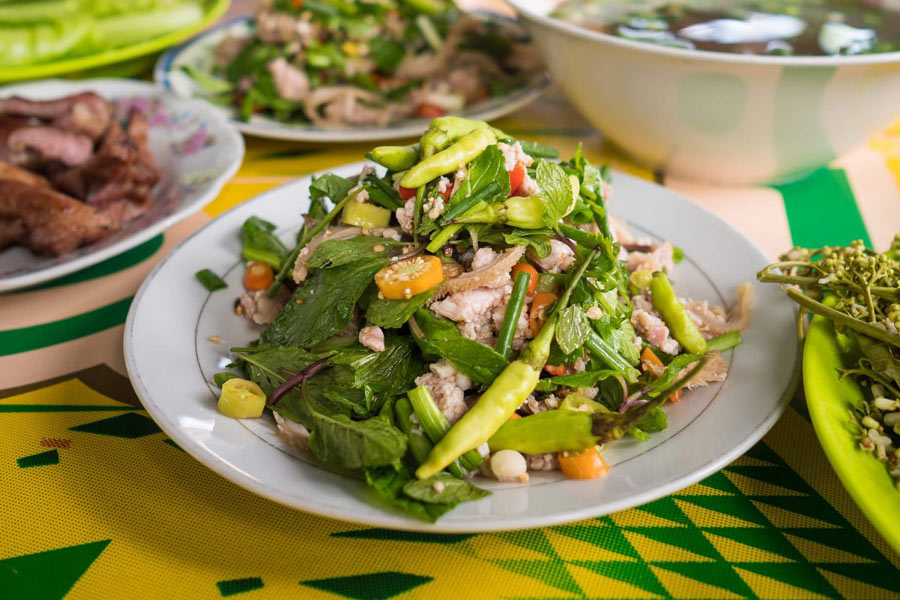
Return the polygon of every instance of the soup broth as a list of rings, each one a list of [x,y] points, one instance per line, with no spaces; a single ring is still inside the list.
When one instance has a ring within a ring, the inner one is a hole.
[[[880,4],[847,0],[728,0],[724,1],[696,0],[669,2],[646,0],[565,0],[557,7],[552,16],[595,30],[633,40],[673,47],[721,52],[772,55],[856,55],[900,50],[900,11],[886,9]]]

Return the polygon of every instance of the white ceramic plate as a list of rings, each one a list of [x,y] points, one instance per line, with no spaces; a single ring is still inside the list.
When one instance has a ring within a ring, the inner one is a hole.
[[[410,119],[396,122],[384,127],[349,127],[341,129],[325,129],[309,124],[289,124],[261,116],[254,116],[246,122],[236,118],[236,111],[229,107],[216,106],[216,110],[231,120],[234,125],[245,134],[268,138],[308,142],[350,142],[375,141],[418,136],[427,128],[430,119]],[[202,72],[211,73],[213,49],[220,40],[230,35],[247,35],[250,31],[250,18],[241,18],[213,29],[163,54],[157,62],[154,72],[154,78],[156,82],[180,97],[204,97],[203,91],[181,68],[187,64]],[[469,118],[480,120],[492,120],[513,112],[535,99],[549,83],[549,76],[545,73],[539,73],[527,85],[508,94],[492,98],[468,107],[462,114]]]
[[[408,517],[376,501],[362,482],[324,470],[278,439],[272,417],[240,421],[220,416],[215,409],[217,391],[208,381],[229,362],[228,347],[244,345],[258,336],[258,330],[233,313],[233,302],[242,293],[239,227],[252,214],[281,225],[285,240],[292,236],[307,205],[309,177],[305,177],[242,204],[202,228],[165,258],[142,285],[129,312],[124,339],[126,365],[133,384],[149,414],[182,448],[221,475],[258,494],[293,507],[334,518],[390,528],[450,532],[500,530],[541,526],[597,516],[649,502],[696,482],[734,460],[765,434],[778,418],[796,384],[798,346],[793,326],[794,309],[776,287],[755,285],[755,315],[743,345],[728,354],[733,367],[725,383],[687,393],[682,401],[667,408],[669,428],[642,443],[629,438],[610,445],[604,454],[612,470],[606,478],[588,482],[563,479],[558,473],[537,473],[529,485],[513,485],[481,480],[494,494],[482,500],[462,504],[432,525]],[[721,220],[669,190],[618,172],[615,177],[614,210],[633,224],[638,233],[658,239],[670,239],[684,250],[686,259],[675,268],[676,287],[681,294],[731,306],[738,283],[755,280],[755,273],[770,262],[756,246]],[[228,289],[209,294],[194,278],[195,271],[208,267],[226,278]],[[333,170],[344,176],[358,173],[362,162]],[[208,341],[213,336],[221,337],[221,344]]]
[[[84,268],[121,253],[157,235],[175,223],[198,211],[218,194],[222,187],[240,166],[245,151],[242,136],[205,102],[177,98],[146,82],[111,79],[95,79],[82,81],[48,80],[0,88],[0,97],[18,95],[34,99],[50,99],[85,91],[93,91],[102,96],[125,104],[147,114],[150,124],[148,139],[151,152],[164,172],[163,178],[154,190],[155,204],[148,213],[127,223],[119,232],[59,257],[42,257],[21,246],[13,246],[0,251],[0,292],[38,284]]]

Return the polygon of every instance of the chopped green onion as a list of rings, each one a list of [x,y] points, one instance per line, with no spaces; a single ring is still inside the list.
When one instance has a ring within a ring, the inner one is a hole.
[[[216,373],[213,377],[213,383],[217,386],[221,388],[223,384],[227,381],[238,377],[237,374],[227,371]]]
[[[707,341],[707,351],[710,352],[715,350],[724,351],[736,347],[742,343],[742,338],[740,333],[736,331],[732,331],[721,335],[708,340]]]
[[[399,428],[408,438],[408,446],[417,464],[421,464],[425,461],[433,446],[427,438],[420,427],[415,426],[412,420],[413,409],[408,399],[402,397],[397,399],[394,405],[394,410]]]
[[[415,22],[425,40],[434,51],[439,51],[443,44],[443,40],[429,17],[424,14],[420,14],[415,18]]]
[[[275,269],[279,269],[281,265],[282,260],[280,256],[272,252],[244,245],[241,254],[242,258],[247,261],[253,261],[265,263]]]
[[[435,444],[442,439],[450,428],[450,424],[437,406],[428,390],[423,384],[407,393],[410,402],[426,435]],[[455,475],[453,466],[461,463],[470,469],[477,468],[483,460],[479,453],[473,449],[464,454],[448,468]]]
[[[213,292],[217,290],[227,288],[227,284],[217,275],[209,269],[203,269],[195,274],[196,279],[209,291]]]

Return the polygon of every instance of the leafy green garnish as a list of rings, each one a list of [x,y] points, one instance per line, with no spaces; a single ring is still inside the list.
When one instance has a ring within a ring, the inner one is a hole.
[[[626,432],[641,441],[645,441],[650,438],[649,433],[661,431],[667,428],[667,418],[666,414],[658,405],[651,410]]]
[[[387,258],[393,249],[404,245],[404,243],[380,237],[360,235],[349,239],[341,240],[326,240],[319,245],[306,262],[307,266],[312,269],[337,267],[363,259],[376,258]]]
[[[546,258],[552,250],[550,242],[551,237],[550,231],[546,229],[526,230],[517,228],[502,234],[505,243],[513,245],[522,245],[531,247],[538,258]]]
[[[483,152],[470,163],[467,176],[463,180],[461,185],[451,197],[449,205],[450,207],[459,202],[474,195],[493,182],[500,186],[491,198],[482,199],[488,203],[506,199],[510,192],[509,177],[505,164],[505,159],[502,153],[496,145],[487,147]]]
[[[389,263],[387,259],[375,256],[370,256],[336,267],[319,269],[298,289],[261,339],[267,345],[293,345],[307,347],[321,342],[344,329],[349,325],[358,300],[371,283],[376,272]]]
[[[462,502],[479,499],[489,495],[491,493],[473,485],[464,479],[459,479],[446,472],[442,472],[423,480],[414,479],[408,482],[403,486],[403,493],[410,498],[430,504],[456,504]]]
[[[346,468],[353,469],[390,465],[401,459],[405,453],[407,445],[406,436],[384,416],[380,415],[361,421],[354,421],[344,414],[326,414],[312,399],[307,390],[303,388],[302,393],[306,407],[311,419],[312,431],[309,438],[309,447],[319,460]]]
[[[401,43],[381,36],[378,36],[371,39],[369,43],[370,54],[376,65],[380,70],[387,73],[393,71],[399,64],[405,56],[405,48]]]
[[[555,334],[556,341],[563,353],[570,354],[583,346],[589,332],[590,326],[582,308],[577,305],[572,305],[565,308],[560,314]]]
[[[399,469],[390,466],[384,467],[370,468],[365,470],[366,481],[377,496],[414,517],[430,522],[434,522],[442,515],[454,507],[454,504],[432,504],[413,499],[403,493],[403,489],[406,484],[416,480],[412,468],[404,464]]]
[[[543,160],[539,160],[536,171],[536,181],[541,190],[541,195],[545,202],[544,221],[547,228],[554,229],[562,218],[566,215],[572,202],[572,188],[564,170],[559,165]]]
[[[332,173],[328,173],[319,177],[313,179],[309,187],[311,197],[315,199],[317,198],[326,197],[334,202],[338,202],[344,198],[355,185],[351,180]]]
[[[384,328],[398,328],[405,324],[414,313],[425,304],[432,295],[434,290],[430,290],[405,299],[392,300],[376,298],[372,299],[366,310],[366,320],[368,324]]]
[[[492,348],[461,335],[453,322],[435,316],[430,310],[420,308],[410,320],[410,328],[426,359],[444,358],[477,383],[488,385],[500,374],[507,365],[507,360]]]

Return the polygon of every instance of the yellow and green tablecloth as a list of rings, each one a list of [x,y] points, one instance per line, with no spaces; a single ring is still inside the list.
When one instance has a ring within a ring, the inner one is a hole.
[[[0,590],[1,600],[240,598],[388,599],[741,598],[782,599],[819,598],[900,598],[900,559],[865,519],[842,488],[819,447],[799,396],[773,430],[744,456],[720,472],[669,497],[617,514],[560,526],[507,533],[442,535],[391,531],[330,520],[289,509],[256,496],[215,475],[168,440],[140,407],[125,375],[122,352],[123,323],[135,290],[150,270],[179,240],[228,208],[300,175],[360,159],[365,145],[310,146],[250,139],[244,167],[204,211],[121,256],[38,288],[0,296]],[[600,139],[554,89],[498,125],[511,134],[557,146],[566,157],[581,139],[590,158],[659,182],[693,199],[743,231],[773,257],[792,245],[842,244],[860,237],[876,247],[885,247],[900,227],[900,123],[853,153],[802,180],[777,187],[714,187],[657,176],[632,164]]]

